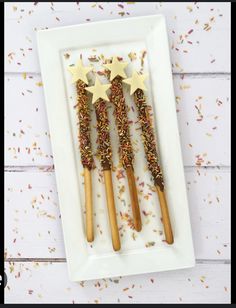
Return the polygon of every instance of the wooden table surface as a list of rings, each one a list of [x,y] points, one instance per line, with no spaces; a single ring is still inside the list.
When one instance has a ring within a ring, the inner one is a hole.
[[[139,3],[131,2],[109,3],[19,3],[5,3],[5,150],[5,268],[9,282],[5,290],[5,299],[6,303],[131,303],[230,303],[230,114],[230,3]],[[156,14],[166,14],[176,99],[176,105],[185,170],[196,258],[196,266],[190,269],[77,283],[73,283],[68,280],[59,207],[55,181],[49,133],[36,45],[36,31],[39,29],[63,26],[102,20]]]

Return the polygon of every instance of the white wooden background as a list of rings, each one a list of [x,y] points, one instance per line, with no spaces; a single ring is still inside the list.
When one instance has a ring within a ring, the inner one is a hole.
[[[8,284],[5,290],[5,303],[104,303],[108,302],[133,303],[149,302],[154,303],[230,303],[230,156],[229,152],[230,140],[230,3],[140,3],[130,2],[108,3],[31,3],[5,3],[5,138],[5,266],[8,279]],[[53,162],[38,59],[35,34],[38,29],[64,26],[93,21],[134,16],[148,15],[162,13],[166,15],[171,53],[176,100],[176,104],[184,162],[196,257],[196,267],[191,269],[77,283],[72,283],[68,280],[59,209],[53,166]]]

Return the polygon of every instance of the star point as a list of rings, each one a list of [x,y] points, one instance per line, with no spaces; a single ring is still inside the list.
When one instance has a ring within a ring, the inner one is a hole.
[[[88,67],[84,66],[81,59],[80,58],[75,66],[70,66],[68,69],[69,71],[72,75],[72,83],[74,83],[78,81],[78,80],[82,80],[84,83],[88,85],[88,82],[87,75],[92,69],[92,67]]]
[[[86,87],[85,89],[89,92],[93,94],[92,103],[93,104],[100,98],[106,101],[109,101],[109,99],[106,93],[106,91],[110,88],[111,84],[102,84],[96,76],[95,84],[94,86]]]
[[[108,64],[104,64],[104,67],[110,70],[110,81],[111,81],[117,76],[119,76],[123,78],[127,78],[127,76],[124,70],[125,68],[128,64],[128,62],[119,61],[117,57],[113,57],[112,62],[113,63]]]
[[[144,83],[145,79],[149,76],[146,74],[139,74],[135,71],[134,71],[131,78],[124,79],[123,82],[129,85],[130,85],[130,95],[131,95],[138,89],[142,89],[140,90],[146,91],[147,89]]]

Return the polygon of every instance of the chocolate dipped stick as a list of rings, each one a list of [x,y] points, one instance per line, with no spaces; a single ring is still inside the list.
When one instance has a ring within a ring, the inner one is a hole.
[[[114,197],[111,168],[112,164],[112,154],[110,140],[109,127],[109,123],[106,105],[106,101],[109,101],[106,92],[110,87],[110,84],[101,84],[98,78],[95,79],[95,85],[90,87],[86,87],[86,90],[92,93],[93,95],[92,103],[95,105],[95,109],[97,121],[98,142],[99,146],[98,146],[100,157],[101,164],[103,171],[105,184],[108,213],[111,231],[113,248],[116,251],[120,250],[121,245],[120,244],[119,230],[118,229],[115,204]]]
[[[88,102],[88,97],[86,89],[85,89],[88,84],[87,73],[93,69],[89,67],[84,67],[81,60],[79,60],[76,66],[72,66],[68,68],[72,75],[72,83],[76,83],[77,98],[77,102],[76,106],[78,119],[79,128],[79,132],[78,136],[80,148],[81,160],[84,170],[84,177],[85,197],[86,219],[86,235],[88,243],[94,241],[93,215],[92,185],[91,170],[94,164],[91,147],[90,134],[90,112]]]
[[[113,57],[112,63],[103,65],[110,71],[109,76],[111,84],[111,92],[110,101],[114,104],[115,108],[115,115],[119,138],[119,144],[120,142],[119,151],[120,157],[123,167],[126,171],[126,175],[127,175],[133,215],[135,229],[139,232],[142,228],[142,225],[137,191],[135,179],[134,174],[133,164],[134,156],[132,145],[130,137],[129,125],[128,121],[127,108],[123,92],[123,88],[122,79],[127,77],[123,69],[129,64],[126,62],[122,62],[117,59],[117,57]]]
[[[146,158],[147,159],[148,167],[153,177],[154,182],[159,198],[163,222],[166,241],[168,244],[172,244],[174,242],[172,229],[165,195],[163,178],[161,170],[159,165],[158,158],[157,148],[155,139],[154,130],[152,126],[149,112],[148,107],[144,93],[145,88],[144,81],[147,77],[147,75],[141,75],[134,71],[132,77],[124,80],[124,83],[130,85],[130,95],[134,94],[134,99],[138,112],[139,122],[141,126],[142,130],[142,136]]]

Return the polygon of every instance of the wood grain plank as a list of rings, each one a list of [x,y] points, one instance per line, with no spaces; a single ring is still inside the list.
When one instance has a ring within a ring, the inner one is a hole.
[[[5,134],[6,138],[5,147],[5,165],[49,165],[53,163],[50,141],[50,135],[48,125],[40,76],[30,75],[22,75],[5,76],[5,80]]]
[[[230,264],[210,264],[204,265],[198,264],[195,268],[182,270],[133,276],[73,283],[68,280],[66,263],[45,263],[31,262],[19,263],[5,263],[6,271],[8,278],[8,284],[5,290],[5,302],[8,303],[230,303]]]
[[[174,83],[176,99],[176,106],[178,118],[184,165],[188,166],[199,165],[205,166],[209,165],[213,166],[218,165],[230,166],[230,78],[227,76],[182,76],[174,76]],[[5,102],[5,132],[6,136],[5,149],[5,164],[11,166],[52,165],[53,163],[48,125],[42,86],[40,75],[30,74],[6,74],[5,81],[5,91],[6,95]]]
[[[61,227],[61,221],[55,180],[53,172],[6,172],[5,177],[5,187],[6,191],[5,204],[5,238],[6,258],[64,258],[65,256],[62,232]],[[203,168],[199,169],[194,169],[190,168],[185,171],[193,235],[196,259],[211,259],[222,260],[230,258],[230,173],[228,169],[220,169],[216,168],[208,169]],[[122,205],[117,202],[117,210]],[[146,216],[142,213],[142,219],[145,220]],[[99,232],[100,228],[94,231]]]
[[[61,218],[58,203],[58,198],[56,188],[56,183],[54,173],[49,172],[43,173],[22,173],[14,172],[5,174],[6,195],[5,204],[5,218],[6,224],[5,235],[7,256],[22,257],[65,257],[62,231],[61,226]]]
[[[184,164],[187,165],[201,165],[205,166],[212,165],[230,165],[230,78],[223,76],[215,78],[195,78],[174,76],[174,85],[176,98],[177,112],[180,135]]]
[[[197,259],[230,259],[230,201],[230,170],[210,169],[197,169],[193,171],[190,169],[185,171],[185,176],[187,185],[190,214],[192,226],[195,254]]]
[[[128,4],[124,2],[120,3],[79,3],[74,2],[58,3],[45,3],[35,2],[23,3],[5,3],[5,68],[7,72],[40,72],[37,54],[36,37],[36,31],[40,29],[51,28],[110,19],[124,18],[128,17],[149,15],[162,13],[166,16],[168,29],[172,63],[174,72],[230,72],[230,3],[199,3],[195,2],[181,3],[166,3],[162,2],[146,3],[143,2],[139,3]]]

